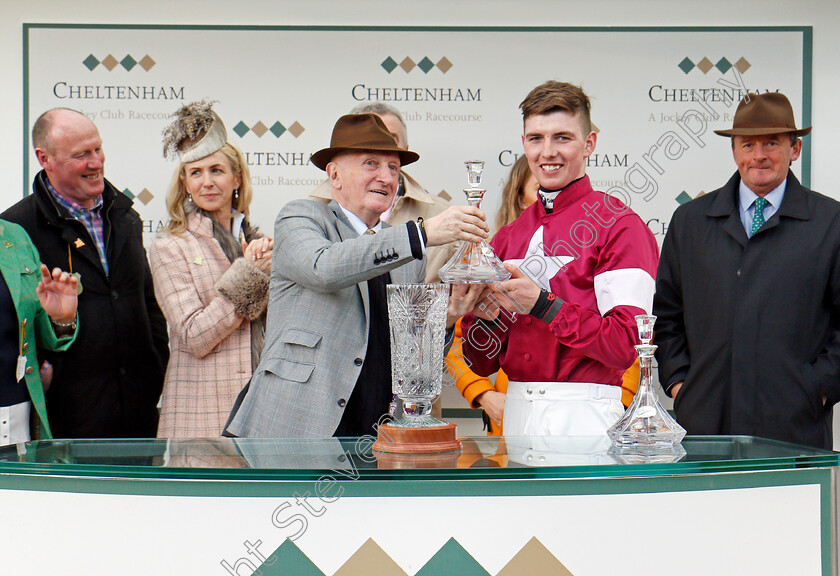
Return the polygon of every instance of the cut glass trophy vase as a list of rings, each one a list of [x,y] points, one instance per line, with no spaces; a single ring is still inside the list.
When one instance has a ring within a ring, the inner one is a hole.
[[[449,261],[440,269],[439,274],[443,282],[450,284],[486,284],[500,282],[508,279],[512,276],[504,267],[503,263],[495,254],[490,244],[486,241],[476,242],[462,241],[457,251]],[[468,180],[470,187],[464,190],[469,205],[480,209],[480,205],[486,190],[479,187],[484,161],[469,161],[465,162],[468,172]]]
[[[390,284],[387,288],[391,341],[392,392],[402,400],[403,415],[393,422],[397,426],[410,428],[442,426],[445,422],[431,416],[432,402],[441,393],[444,367],[444,347],[449,289],[445,284],[414,284],[402,285]]]
[[[606,432],[616,446],[664,447],[678,445],[687,433],[683,429],[661,404],[654,388],[652,380],[652,366],[653,356],[657,346],[651,344],[653,329],[656,317],[651,315],[640,315],[636,317],[641,343],[635,347],[639,356],[640,364],[640,380],[638,390],[632,402],[621,419]]]
[[[392,390],[402,401],[404,413],[401,417],[377,427],[377,439],[372,448],[376,452],[413,455],[418,454],[443,453],[461,450],[461,444],[457,437],[456,426],[433,417],[431,413],[433,400],[441,393],[444,368],[444,345],[447,315],[449,286],[442,284],[415,284],[397,285],[387,285],[387,294],[391,343]],[[384,466],[401,466],[398,459]]]

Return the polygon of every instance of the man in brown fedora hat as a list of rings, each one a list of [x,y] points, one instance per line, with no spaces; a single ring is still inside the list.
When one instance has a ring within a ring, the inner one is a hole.
[[[393,226],[421,217],[428,219],[446,210],[450,205],[450,198],[446,192],[442,192],[435,196],[429,193],[421,184],[405,171],[400,170],[397,193],[390,208],[382,216],[382,220]],[[389,104],[382,102],[367,102],[353,108],[350,114],[373,113],[380,117],[401,148],[409,149],[406,124],[399,110]],[[455,252],[460,244],[454,242],[441,246],[428,247],[426,258],[426,282],[440,282],[439,270]],[[328,203],[332,200],[332,186],[327,179],[310,194],[309,198]]]
[[[760,436],[832,449],[832,407],[840,398],[840,203],[803,187],[788,168],[801,154],[801,136],[808,134],[812,128],[796,128],[791,104],[782,93],[750,94],[738,105],[732,129],[715,131],[730,138],[737,171],[723,187],[676,209],[662,247],[655,300],[657,357],[661,384],[674,399],[677,418],[690,434],[739,434]]]
[[[458,240],[479,241],[487,238],[489,229],[481,211],[470,207],[452,207],[425,222],[410,221],[393,227],[382,223],[379,216],[390,207],[397,189],[400,167],[420,159],[418,154],[400,147],[379,116],[372,114],[352,114],[341,117],[334,127],[330,146],[313,154],[310,161],[327,173],[334,200],[328,204],[306,199],[288,203],[277,217],[265,346],[260,364],[233,410],[225,433],[243,437],[321,437],[375,434],[373,426],[388,410],[392,396],[386,284],[424,281],[425,248]],[[450,326],[474,304],[482,289],[458,287],[460,297],[451,301],[448,321]]]
[[[449,201],[451,197],[444,191],[435,196],[431,194],[416,180],[404,170],[400,170],[397,192],[389,209],[381,215],[381,220],[394,226],[420,218],[429,219],[446,210],[450,205]],[[407,125],[400,111],[396,107],[384,102],[374,101],[360,104],[351,110],[350,114],[373,113],[380,117],[401,148],[409,150]],[[425,281],[431,283],[441,282],[439,271],[455,253],[460,245],[457,241],[439,246],[427,247],[425,259],[426,263]],[[492,389],[493,385],[489,379],[475,374],[465,365],[460,365],[460,377],[476,386]],[[332,200],[332,185],[327,179],[310,194],[309,198],[328,203]],[[457,334],[453,347],[456,351],[448,354],[448,363],[458,362],[459,338]],[[442,409],[440,397],[433,405],[433,416],[440,418]]]

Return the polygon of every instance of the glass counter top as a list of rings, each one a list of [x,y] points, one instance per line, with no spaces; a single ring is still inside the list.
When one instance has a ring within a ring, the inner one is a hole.
[[[833,467],[840,465],[840,453],[747,436],[689,436],[683,442],[681,448],[662,451],[616,450],[605,437],[533,437],[462,437],[463,450],[451,453],[410,455],[372,452],[373,438],[287,439],[202,439],[170,440],[164,439],[42,440],[0,448],[0,473],[48,476],[91,476],[109,478],[130,478],[256,480],[315,480],[327,471],[356,479],[430,479],[453,480],[463,479],[596,478],[652,476]]]

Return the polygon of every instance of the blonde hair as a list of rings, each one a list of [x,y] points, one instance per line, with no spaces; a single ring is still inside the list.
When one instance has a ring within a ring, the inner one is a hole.
[[[522,155],[517,160],[512,167],[508,178],[504,185],[500,210],[497,214],[495,225],[497,231],[504,226],[512,222],[522,214],[523,210],[520,203],[523,196],[523,189],[531,173],[526,156]]]
[[[185,163],[180,162],[170,182],[166,195],[166,204],[170,219],[162,232],[170,234],[180,234],[187,229],[187,211],[184,206],[187,201],[187,191],[184,184],[185,172]],[[249,168],[241,151],[232,143],[228,141],[220,150],[230,161],[232,172],[240,176],[239,196],[232,199],[232,206],[236,213],[242,212],[247,218],[249,214],[249,207],[253,194]]]

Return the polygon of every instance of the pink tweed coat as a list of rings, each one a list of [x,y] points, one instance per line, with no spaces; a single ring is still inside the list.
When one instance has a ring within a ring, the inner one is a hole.
[[[188,220],[188,229],[181,235],[169,235],[152,244],[149,254],[157,299],[169,324],[171,353],[164,383],[158,437],[177,438],[194,437],[219,437],[237,395],[251,376],[251,343],[250,322],[236,313],[235,305],[217,292],[215,285],[231,266],[212,233],[212,222],[206,217],[193,213]]]

